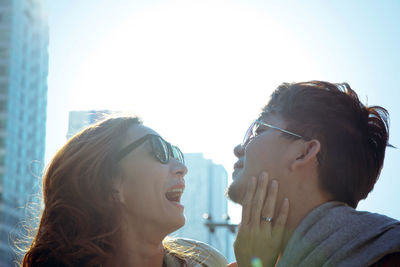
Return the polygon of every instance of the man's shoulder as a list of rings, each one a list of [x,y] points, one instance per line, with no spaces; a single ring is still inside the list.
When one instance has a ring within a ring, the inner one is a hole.
[[[328,263],[333,266],[343,265],[350,266],[360,266],[361,261],[363,266],[368,266],[377,262],[387,255],[400,252],[400,222],[394,219],[384,215],[362,211],[358,211],[340,202],[328,202],[316,208],[307,215],[295,230],[284,252],[280,262],[286,266],[295,266],[302,262],[319,262]]]

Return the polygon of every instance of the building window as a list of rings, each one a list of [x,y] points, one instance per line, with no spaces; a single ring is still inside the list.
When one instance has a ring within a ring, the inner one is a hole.
[[[0,58],[5,59],[3,58],[8,58],[10,54],[9,51],[10,53],[9,47],[0,47]]]
[[[0,118],[0,132],[3,128],[4,130],[6,126],[6,119]]]
[[[3,76],[8,75],[8,67],[4,65],[0,65],[0,76]]]
[[[8,83],[0,83],[0,95],[7,94],[8,90]],[[1,47],[0,50],[1,52]],[[1,58],[1,53],[0,56]]]
[[[10,14],[8,13],[0,13],[0,24],[7,24],[11,23],[11,19],[12,21]],[[0,5],[3,1],[0,0]]]
[[[0,5],[5,6],[11,6],[12,2],[12,0],[0,0]]]
[[[6,111],[7,109],[7,103],[6,99],[0,99],[0,113],[2,113]]]
[[[10,39],[11,34],[10,30],[4,29],[0,29],[0,43],[1,41],[6,42],[8,42]]]

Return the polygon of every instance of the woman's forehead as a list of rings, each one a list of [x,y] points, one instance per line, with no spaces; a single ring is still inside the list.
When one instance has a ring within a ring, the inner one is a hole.
[[[139,139],[148,134],[160,135],[157,132],[150,128],[144,125],[134,125],[128,128],[127,135],[126,139],[124,143],[130,143],[135,141]]]

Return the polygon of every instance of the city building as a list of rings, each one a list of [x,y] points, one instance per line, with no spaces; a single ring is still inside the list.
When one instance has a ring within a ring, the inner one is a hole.
[[[15,257],[13,243],[20,233],[21,221],[25,219],[25,208],[39,188],[41,172],[43,168],[45,142],[47,95],[48,54],[48,27],[45,9],[41,1],[29,0],[5,0],[0,2],[0,266],[14,266],[13,261]]]
[[[80,131],[84,128],[95,123],[112,112],[107,110],[91,110],[89,111],[70,111],[69,114],[69,121],[68,132],[66,136],[67,138],[68,139]]]
[[[219,250],[230,262],[235,260],[233,249],[233,244],[235,236],[234,232],[236,227],[233,225],[229,228],[228,206],[225,192],[228,181],[227,173],[223,166],[215,164],[209,159],[205,159],[201,153],[185,153],[185,163],[189,171],[185,177],[186,183],[186,187],[183,195],[181,201],[185,207],[184,213],[186,218],[185,226],[171,234],[172,237],[181,237],[193,239],[207,243]],[[91,111],[71,111],[69,115],[69,123],[67,139],[87,126],[94,123],[105,114],[112,113],[106,110],[98,111],[93,110]]]
[[[190,238],[204,242],[216,248],[231,262],[235,260],[233,248],[235,226],[229,227],[228,204],[225,196],[228,180],[227,172],[223,166],[214,163],[209,159],[205,159],[201,153],[185,153],[185,163],[189,171],[185,177],[186,183],[186,187],[183,195],[181,201],[185,207],[184,213],[186,218],[186,222],[184,226],[170,235],[172,236]]]

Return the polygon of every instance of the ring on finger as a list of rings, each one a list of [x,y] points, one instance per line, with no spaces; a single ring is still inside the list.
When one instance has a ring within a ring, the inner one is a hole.
[[[269,216],[261,216],[261,221],[271,222],[273,218]]]

